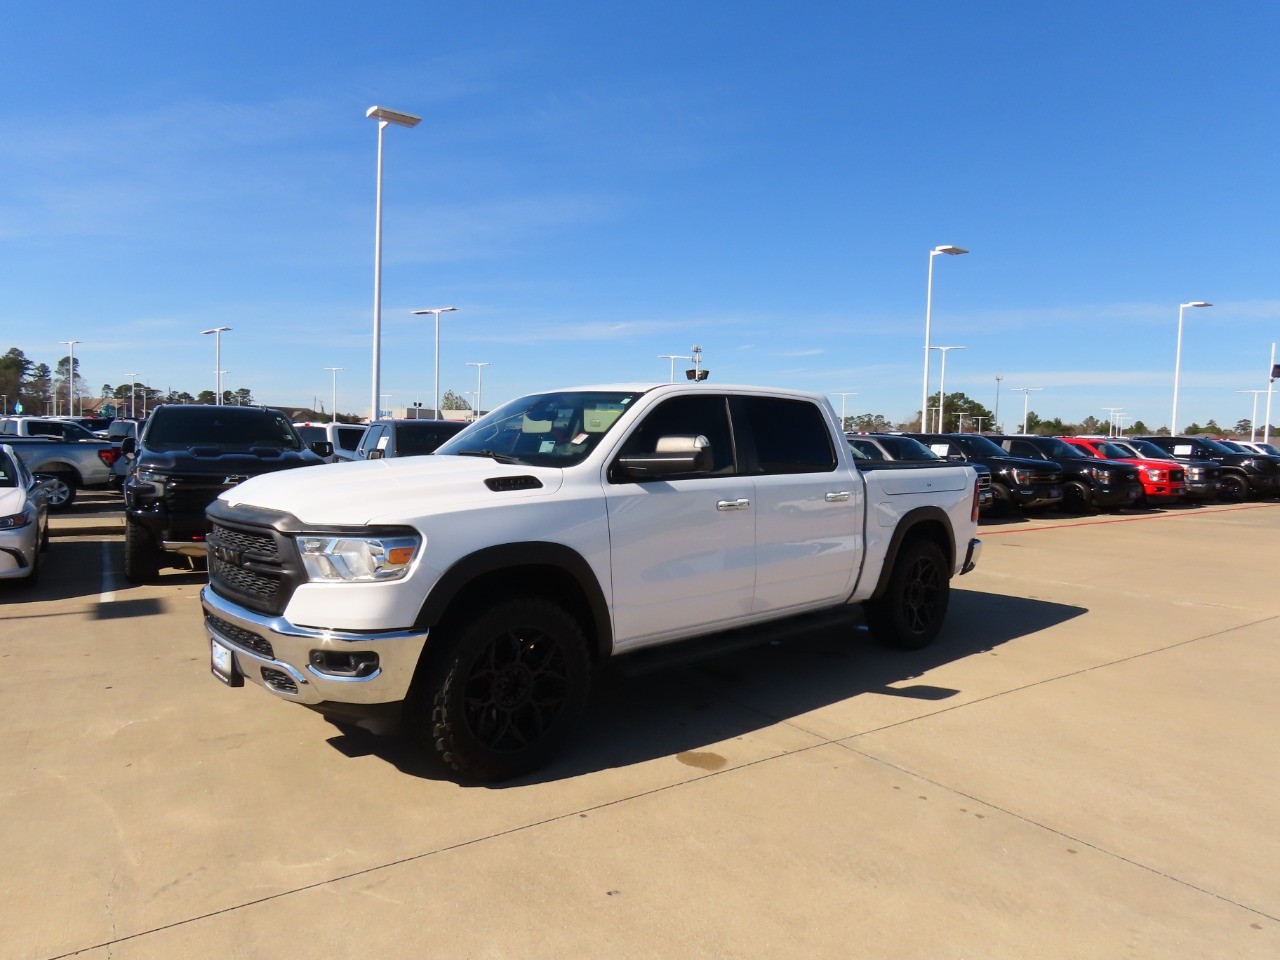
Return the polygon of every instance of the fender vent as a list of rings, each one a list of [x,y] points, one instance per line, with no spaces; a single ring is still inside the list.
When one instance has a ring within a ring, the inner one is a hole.
[[[487,487],[496,492],[501,492],[536,489],[540,488],[544,485],[535,476],[523,476],[489,478],[484,481]]]

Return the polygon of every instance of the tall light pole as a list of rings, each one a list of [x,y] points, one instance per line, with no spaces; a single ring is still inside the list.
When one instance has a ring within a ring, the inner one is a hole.
[[[929,262],[926,307],[926,319],[924,349],[924,368],[922,388],[921,419],[921,431],[927,431],[927,414],[926,414],[930,367],[931,325],[931,312],[934,258],[940,254],[953,255],[960,255],[968,253],[966,249],[951,245],[940,245],[931,250],[929,256]]]
[[[482,378],[483,368],[492,364],[492,362],[467,362],[466,365],[477,367],[477,389],[475,393],[476,401],[476,420],[481,415],[482,405]]]
[[[131,419],[136,419],[136,392],[135,388],[137,372],[125,374],[130,378],[130,415]]]
[[[1029,408],[1029,392],[1039,391],[1045,388],[1036,388],[1025,387],[1021,388],[1013,388],[1013,392],[1024,392],[1024,415],[1022,423],[1021,432],[1024,436],[1027,432],[1027,424]]]
[[[945,389],[945,370],[947,353],[952,350],[962,350],[968,348],[965,346],[937,346],[929,349],[940,351],[941,355],[940,386],[938,410],[937,433],[944,433]]]
[[[434,397],[433,414],[436,419],[442,419],[440,409],[439,383],[440,347],[440,314],[444,312],[453,312],[459,309],[453,305],[439,308],[429,308],[412,311],[413,315],[420,315],[433,314],[435,318],[435,351],[434,374]]]
[[[659,359],[669,359],[671,368],[670,371],[670,378],[669,382],[673,383],[675,382],[674,373],[674,363],[676,359],[692,361],[693,357],[689,356],[675,355],[659,355]]]
[[[858,392],[837,392],[833,394],[842,398],[841,411],[841,430],[843,431],[847,429],[845,408],[846,410],[846,400],[848,396],[857,396]]]
[[[996,387],[996,392],[995,405],[992,417],[993,429],[998,433],[1000,429],[999,408],[1001,383],[1003,379],[1003,375],[995,375]]]
[[[977,422],[975,432],[981,435],[982,431],[981,425],[982,421],[987,420],[992,418],[985,416],[975,416],[970,418]]]
[[[75,366],[74,346],[82,341],[75,340],[61,341],[59,342],[69,346],[68,398],[68,416],[75,416],[76,412],[74,404],[74,385],[76,373]]]
[[[326,367],[325,370],[332,372],[332,399],[331,422],[337,423],[337,372],[345,371],[345,368],[335,367]]]
[[[1193,301],[1180,304],[1178,326],[1172,413],[1170,427],[1170,434],[1175,437],[1179,432],[1177,426],[1178,401],[1180,370],[1180,363],[1182,344],[1183,318],[1185,309],[1189,307],[1196,308],[1211,307],[1211,303],[1200,301]]]
[[[1268,382],[1266,412],[1265,418],[1263,443],[1269,443],[1272,394],[1272,389],[1277,372],[1275,363],[1276,345],[1274,341],[1271,345],[1270,364],[1268,374]]]
[[[221,326],[201,331],[202,335],[214,334],[215,340],[215,405],[222,405],[222,373],[220,359],[220,337],[222,332],[227,332],[233,329],[228,326]]]
[[[1123,412],[1123,408],[1101,408],[1109,413],[1109,437],[1116,436],[1116,414]]]
[[[383,108],[375,105],[366,110],[366,117],[377,119],[378,134],[377,151],[375,218],[375,259],[372,378],[372,393],[373,421],[379,420],[380,400],[380,361],[381,305],[383,177],[383,144],[385,128],[391,123],[411,129],[421,121],[420,117]]]
[[[1253,394],[1253,406],[1250,424],[1250,442],[1256,442],[1256,419],[1258,400],[1258,394],[1269,393],[1269,390],[1240,390],[1235,392]]]

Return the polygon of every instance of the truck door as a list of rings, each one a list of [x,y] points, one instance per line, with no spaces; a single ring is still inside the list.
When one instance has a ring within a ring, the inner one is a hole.
[[[732,398],[733,422],[741,457],[753,472],[756,490],[756,582],[752,613],[766,613],[835,602],[850,596],[858,570],[862,551],[863,488],[860,477],[847,468],[841,468],[830,430],[820,406],[803,399],[745,396]]]
[[[609,527],[616,646],[621,649],[640,641],[672,638],[747,617],[751,610],[755,572],[755,521],[753,480],[739,474],[725,396],[710,393],[669,398],[647,413],[620,447],[619,456],[657,452],[660,437],[703,436],[710,442],[713,464],[710,473],[687,476],[653,477],[640,482],[618,481],[616,470],[607,471],[605,489]]]

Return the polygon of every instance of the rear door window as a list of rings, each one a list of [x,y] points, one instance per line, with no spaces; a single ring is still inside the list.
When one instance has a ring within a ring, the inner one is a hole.
[[[756,474],[773,474],[831,472],[838,463],[827,424],[819,407],[808,400],[772,397],[740,397],[733,400],[735,426],[740,427],[753,448]]]

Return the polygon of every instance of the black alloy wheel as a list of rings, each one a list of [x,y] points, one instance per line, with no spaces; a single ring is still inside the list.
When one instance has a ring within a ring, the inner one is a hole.
[[[482,781],[503,780],[542,766],[567,737],[586,701],[591,667],[586,641],[578,622],[561,606],[529,596],[501,602],[462,625],[441,660],[430,686],[432,706],[430,732],[434,747],[446,764],[459,772]]]
[[[1240,474],[1228,473],[1223,475],[1221,479],[1220,494],[1221,499],[1232,502],[1242,502],[1247,499],[1249,490],[1246,478]]]
[[[943,552],[933,541],[916,540],[905,545],[898,556],[884,595],[864,604],[868,625],[882,642],[899,649],[920,649],[932,642],[941,629],[949,603],[950,578]]]

